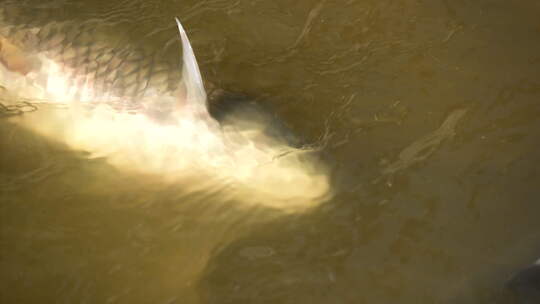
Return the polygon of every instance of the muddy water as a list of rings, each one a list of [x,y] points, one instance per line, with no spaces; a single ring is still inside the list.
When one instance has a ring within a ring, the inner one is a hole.
[[[516,270],[540,257],[540,178],[538,167],[540,160],[540,5],[535,1],[341,1],[64,1],[18,1],[22,5],[36,7],[46,18],[87,20],[94,17],[118,21],[117,31],[109,36],[128,42],[144,40],[149,49],[170,45],[170,61],[177,59],[178,46],[168,41],[177,38],[172,17],[178,16],[186,25],[206,79],[223,88],[258,97],[274,108],[281,120],[307,142],[324,142],[320,157],[330,166],[334,197],[313,209],[292,214],[257,206],[246,208],[220,191],[183,191],[185,185],[163,184],[153,176],[129,174],[109,165],[104,159],[88,158],[86,152],[69,150],[63,143],[37,135],[6,120],[0,121],[1,156],[0,161],[0,262],[1,276],[0,295],[4,303],[507,303],[516,303],[503,284]]]

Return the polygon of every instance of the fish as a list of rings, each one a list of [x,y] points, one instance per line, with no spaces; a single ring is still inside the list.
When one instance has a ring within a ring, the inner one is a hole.
[[[168,122],[176,117],[172,114],[186,113],[210,123],[214,121],[207,110],[207,95],[204,83],[192,48],[186,33],[180,21],[176,18],[182,49],[182,70],[163,59],[163,53],[149,51],[144,48],[128,44],[112,45],[105,43],[100,32],[105,30],[108,25],[99,20],[90,20],[85,22],[65,21],[52,21],[42,25],[34,22],[21,22],[16,20],[17,13],[5,8],[0,8],[0,85],[11,91],[15,91],[27,98],[83,103],[87,106],[106,104],[117,110],[132,113],[143,113],[160,122]]]
[[[294,212],[312,208],[332,195],[326,166],[318,159],[315,147],[303,145],[301,137],[293,136],[291,129],[268,107],[263,106],[254,98],[220,89],[204,79],[184,27],[178,19],[170,21],[176,24],[181,52],[181,66],[164,59],[163,51],[126,42],[114,36],[114,24],[99,19],[77,20],[55,20],[32,14],[21,14],[3,6],[0,10],[0,84],[15,96],[14,101],[23,99],[51,101],[68,105],[66,110],[38,110],[31,114],[18,116],[12,121],[39,134],[64,143],[70,148],[90,152],[89,157],[104,158],[107,163],[127,172],[143,173],[163,177],[164,181],[176,181],[197,180],[198,189],[221,187],[225,184],[243,185],[235,188],[232,195],[246,196],[246,204],[260,204],[290,212]]]
[[[71,102],[81,102],[87,107],[93,108],[103,104],[128,113],[142,113],[159,123],[173,123],[177,118],[174,113],[181,112],[188,113],[199,120],[205,121],[215,129],[223,127],[229,129],[249,131],[254,127],[263,130],[268,136],[276,138],[298,148],[304,144],[278,117],[270,105],[263,106],[257,98],[236,92],[231,92],[218,88],[210,82],[204,81],[190,42],[180,21],[175,18],[182,48],[182,68],[163,60],[164,54],[159,51],[153,51],[130,44],[115,44],[109,37],[103,35],[111,26],[101,20],[77,21],[54,21],[43,24],[28,22],[28,18],[16,18],[22,14],[0,7],[0,75],[0,84],[12,91],[18,91],[27,98]]]

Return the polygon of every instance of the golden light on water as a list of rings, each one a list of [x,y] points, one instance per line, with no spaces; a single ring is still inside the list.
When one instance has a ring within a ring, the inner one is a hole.
[[[74,97],[73,80],[65,76],[61,68],[53,62],[47,62],[47,70],[41,70],[42,75],[32,75],[18,79],[11,74],[11,83],[19,82],[18,90],[13,91],[24,96],[23,92],[32,92],[32,97],[38,92],[39,97],[47,100],[66,102],[68,109],[42,110],[17,118],[21,124],[39,133],[64,143],[73,149],[89,151],[93,157],[105,157],[110,164],[124,171],[160,176],[164,182],[180,182],[198,189],[214,189],[225,183],[236,193],[231,195],[248,206],[259,205],[282,210],[286,212],[299,212],[318,205],[330,195],[330,186],[325,166],[307,151],[293,148],[282,142],[265,134],[262,125],[243,130],[220,128],[210,119],[202,119],[186,110],[175,113],[175,123],[162,124],[141,113],[133,114],[119,112],[104,104],[91,109],[83,109],[82,105],[95,96],[89,79],[80,79],[77,94],[78,102],[70,103],[66,100]],[[28,79],[47,76],[46,85],[40,87]],[[147,99],[171,98],[166,96],[146,96]]]

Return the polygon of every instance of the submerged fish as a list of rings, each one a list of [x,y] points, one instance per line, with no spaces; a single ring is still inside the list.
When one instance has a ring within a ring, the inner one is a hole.
[[[176,19],[182,47],[182,69],[163,59],[163,51],[152,52],[128,43],[123,45],[110,37],[112,25],[102,24],[101,20],[49,22],[42,24],[27,22],[29,14],[19,21],[14,19],[19,13],[10,13],[5,7],[0,9],[0,84],[16,96],[70,104],[69,111],[42,111],[20,117],[20,124],[41,134],[64,142],[74,149],[87,151],[98,157],[106,156],[107,162],[124,170],[161,175],[172,181],[198,180],[197,187],[212,189],[226,184],[239,182],[243,187],[234,187],[233,195],[243,196],[244,189],[250,191],[246,204],[254,203],[291,211],[303,210],[315,206],[330,195],[330,186],[325,166],[307,149],[301,147],[286,125],[270,111],[248,98],[242,98],[224,93],[217,94],[215,106],[208,109],[207,95],[195,56],[182,25]]]
[[[82,22],[67,21],[51,22],[41,25],[28,22],[28,18],[15,18],[20,14],[0,7],[0,80],[0,84],[11,91],[16,91],[24,97],[64,102],[80,102],[89,107],[105,104],[117,110],[132,113],[143,113],[154,120],[163,123],[174,122],[178,113],[183,113],[207,122],[211,126],[216,127],[215,119],[224,127],[243,130],[260,129],[267,135],[296,147],[301,143],[274,113],[251,98],[217,89],[210,83],[203,83],[196,59],[186,34],[178,20],[183,62],[182,69],[163,60],[163,54],[159,50],[152,53],[143,48],[130,45],[111,46],[104,42],[112,40],[104,35],[111,26],[98,20]],[[212,97],[212,104],[207,106],[205,85]]]
[[[89,105],[106,104],[121,111],[143,112],[149,116],[160,121],[170,120],[172,113],[186,112],[211,122],[212,120],[206,109],[206,94],[198,66],[190,44],[180,23],[177,19],[183,51],[183,70],[162,60],[163,53],[150,53],[141,48],[130,45],[110,46],[99,40],[100,30],[107,26],[98,21],[88,21],[81,24],[72,21],[52,22],[42,25],[27,23],[18,24],[10,12],[4,8],[0,8],[0,76],[0,85],[27,98],[46,99],[65,102],[85,102]]]

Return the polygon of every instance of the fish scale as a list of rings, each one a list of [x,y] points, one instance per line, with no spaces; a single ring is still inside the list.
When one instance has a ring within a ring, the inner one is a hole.
[[[0,8],[0,35],[19,48],[24,54],[33,55],[43,55],[59,64],[73,90],[79,93],[74,95],[75,99],[80,98],[80,90],[85,86],[90,88],[95,102],[110,102],[102,99],[113,96],[122,103],[131,108],[149,101],[140,102],[141,100],[163,95],[176,96],[182,77],[180,67],[169,64],[163,60],[161,54],[148,54],[144,49],[130,45],[107,45],[96,40],[101,29],[105,29],[108,25],[95,20],[79,23],[71,21],[48,22],[42,25],[36,22],[24,23],[14,17],[18,14],[9,14],[5,8]]]

